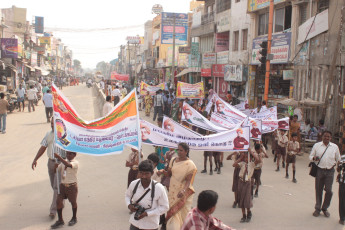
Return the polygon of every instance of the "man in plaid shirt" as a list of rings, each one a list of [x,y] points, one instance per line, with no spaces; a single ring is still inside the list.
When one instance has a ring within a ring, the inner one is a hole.
[[[182,230],[235,230],[230,227],[224,224],[218,219],[211,216],[211,214],[215,211],[218,198],[218,194],[214,191],[210,190],[206,190],[199,193],[197,204],[197,208],[192,209],[188,214],[181,229]]]

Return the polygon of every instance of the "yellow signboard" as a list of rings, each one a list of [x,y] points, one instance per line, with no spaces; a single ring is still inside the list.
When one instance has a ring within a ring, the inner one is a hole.
[[[270,1],[271,0],[248,0],[248,12],[251,12],[262,9],[269,7]],[[274,0],[274,4],[281,3],[281,2],[285,2],[287,0]]]

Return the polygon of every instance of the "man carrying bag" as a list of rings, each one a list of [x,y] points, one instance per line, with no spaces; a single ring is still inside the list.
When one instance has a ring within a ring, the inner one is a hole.
[[[316,202],[315,206],[315,210],[312,216],[319,217],[321,210],[327,218],[331,215],[327,210],[330,205],[331,199],[333,194],[332,191],[332,187],[334,176],[335,169],[334,168],[340,160],[340,154],[338,146],[335,144],[330,142],[332,135],[331,131],[324,131],[322,135],[322,141],[315,144],[312,149],[311,153],[309,157],[310,161],[315,161],[311,163],[312,167],[310,173],[310,175],[315,177]],[[323,190],[325,190],[325,197],[323,203],[322,202]]]
[[[159,225],[160,215],[166,213],[169,209],[169,204],[167,195],[163,185],[152,180],[151,178],[153,174],[153,166],[152,162],[148,160],[143,160],[139,165],[139,171],[138,175],[139,179],[132,181],[127,190],[125,196],[125,200],[128,208],[132,213],[129,220],[130,224],[130,230],[151,230],[158,229]]]

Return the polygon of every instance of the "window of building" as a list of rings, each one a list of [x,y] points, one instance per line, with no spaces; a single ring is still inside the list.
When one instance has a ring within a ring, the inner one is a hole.
[[[301,5],[300,6],[300,21],[299,25],[303,24],[307,19],[307,4],[303,4]]]
[[[242,50],[247,50],[248,40],[248,29],[244,29],[243,31],[242,29]]]
[[[319,13],[329,8],[329,0],[319,0],[318,5],[318,11]]]
[[[218,13],[222,12],[231,8],[231,0],[218,0],[216,3],[216,7],[217,13]]]
[[[268,13],[260,14],[259,16],[258,36],[263,35],[268,33],[268,25],[269,13],[267,12]]]
[[[239,31],[235,31],[234,34],[234,40],[233,47],[233,51],[238,51],[239,49],[238,45],[239,47]]]
[[[287,6],[284,8],[276,9],[274,12],[273,33],[277,33],[291,28],[291,20],[292,6],[290,5],[291,6]],[[267,12],[259,15],[258,36],[268,34],[269,13]]]
[[[235,4],[236,3],[240,2],[240,0],[235,0]]]

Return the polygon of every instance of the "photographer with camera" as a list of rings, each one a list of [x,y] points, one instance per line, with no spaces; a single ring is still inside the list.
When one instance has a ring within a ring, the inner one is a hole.
[[[167,195],[163,185],[151,179],[153,172],[154,168],[152,162],[148,160],[143,160],[139,165],[139,171],[138,175],[139,179],[133,181],[129,186],[126,192],[125,196],[125,200],[128,208],[132,213],[129,220],[130,224],[130,230],[149,230],[158,229],[159,225],[160,215],[161,215],[167,212],[169,208],[169,204]]]
[[[311,153],[309,157],[310,161],[317,162],[317,171],[315,179],[316,200],[315,209],[313,216],[316,217],[319,217],[321,210],[326,218],[330,216],[330,214],[327,210],[330,205],[333,193],[332,191],[332,187],[334,176],[335,169],[334,168],[340,160],[340,154],[339,149],[337,145],[331,142],[332,134],[330,131],[324,131],[322,134],[322,141],[315,144],[312,149]],[[325,192],[325,198],[322,204],[323,189]]]

